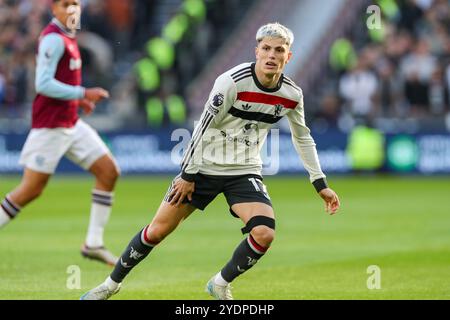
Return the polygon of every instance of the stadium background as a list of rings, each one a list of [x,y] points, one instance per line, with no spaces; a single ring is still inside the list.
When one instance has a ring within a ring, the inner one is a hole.
[[[342,196],[342,214],[331,219],[322,213],[322,203],[315,196],[291,143],[287,122],[279,123],[280,159],[277,177],[270,177],[274,154],[265,156],[267,182],[279,219],[279,234],[271,254],[247,276],[237,282],[236,298],[285,299],[320,298],[448,298],[450,250],[448,193],[450,189],[450,0],[281,0],[128,0],[85,0],[79,41],[83,57],[83,80],[85,86],[102,86],[110,90],[112,97],[98,106],[95,115],[84,119],[98,130],[117,158],[123,173],[116,195],[116,202],[107,238],[114,250],[120,251],[137,228],[148,222],[179,165],[171,160],[171,150],[179,142],[170,140],[174,129],[192,129],[216,76],[236,64],[253,60],[254,34],[259,26],[269,21],[279,21],[292,29],[296,37],[293,47],[294,58],[285,71],[304,91],[307,122],[317,143],[322,166],[333,187]],[[0,293],[0,298],[73,298],[105,277],[107,269],[81,260],[77,253],[88,217],[90,178],[68,161],[63,161],[44,196],[28,207],[18,220],[0,232]],[[18,159],[29,128],[34,79],[36,38],[50,18],[47,0],[0,0],[0,192],[3,196],[20,180]],[[201,292],[203,281],[227,259],[219,252],[230,252],[239,239],[239,222],[228,218],[224,200],[220,199],[203,214],[196,215],[176,234],[130,278],[129,289],[121,298],[205,299]],[[71,290],[66,287],[66,266],[80,265],[83,275],[81,289]],[[378,264],[382,271],[382,290],[368,290],[366,267]],[[375,4],[381,13],[381,28],[373,28],[375,12],[367,9]],[[254,280],[263,278],[272,290],[262,290]]]

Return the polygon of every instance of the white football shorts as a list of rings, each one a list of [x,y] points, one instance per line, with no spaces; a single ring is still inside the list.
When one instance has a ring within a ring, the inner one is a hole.
[[[79,119],[74,127],[70,128],[45,128],[31,129],[23,148],[19,162],[22,165],[34,171],[50,174],[54,173],[62,157],[65,156],[70,160],[84,169],[88,170],[96,160],[106,154],[110,154],[109,150],[96,131],[87,124],[83,120]]]

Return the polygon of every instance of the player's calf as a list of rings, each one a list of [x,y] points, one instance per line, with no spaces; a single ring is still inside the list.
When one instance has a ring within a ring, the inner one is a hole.
[[[113,281],[118,284],[122,282],[123,280],[134,267],[146,258],[146,257],[158,243],[152,241],[148,238],[147,233],[147,229],[150,227],[148,226],[140,231],[130,242],[126,249],[122,254],[113,271],[110,276]]]
[[[122,254],[115,266],[114,270],[106,280],[100,285],[84,294],[80,299],[83,300],[105,300],[109,298],[120,290],[121,283],[131,270],[138,264],[147,257],[157,243],[151,241],[148,236],[149,225],[142,230],[131,240],[126,249]]]
[[[275,219],[265,216],[255,216],[249,220],[247,224],[242,230],[243,234],[250,233],[238,246],[235,250],[230,260],[219,273],[215,276],[215,283],[221,286],[226,286],[237,277],[248,270],[255,265],[260,258],[265,254],[274,238],[275,223]],[[258,238],[259,242],[255,239],[252,233]]]

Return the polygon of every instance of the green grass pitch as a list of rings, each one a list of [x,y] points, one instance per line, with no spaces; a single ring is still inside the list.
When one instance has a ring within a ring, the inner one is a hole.
[[[323,203],[305,176],[293,177],[269,177],[264,179],[272,198],[277,218],[277,237],[267,255],[251,270],[233,283],[235,299],[450,299],[450,183],[448,178],[329,177],[330,184],[340,195],[342,206],[338,215],[330,216],[325,213]],[[41,198],[27,207],[16,220],[0,231],[0,299],[78,299],[81,294],[100,283],[110,272],[112,268],[82,258],[79,252],[88,224],[92,180],[88,177],[55,176]],[[210,299],[204,291],[205,282],[224,265],[243,236],[240,232],[241,222],[230,215],[223,196],[219,196],[204,212],[197,211],[160,245],[125,280],[122,291],[112,299]],[[117,254],[121,253],[130,240],[153,216],[169,184],[171,177],[122,177],[118,184],[112,216],[105,235],[107,246]],[[367,286],[367,267],[377,265],[381,271],[381,289],[369,290]],[[67,271],[70,265],[80,266],[81,289],[69,289],[66,284],[70,275]],[[0,176],[0,193],[2,197],[19,182],[19,177]]]

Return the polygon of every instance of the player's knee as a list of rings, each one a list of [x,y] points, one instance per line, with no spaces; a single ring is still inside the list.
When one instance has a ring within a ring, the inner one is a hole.
[[[118,178],[120,176],[120,172],[117,166],[111,161],[106,167],[104,171],[103,169],[103,173],[108,180],[113,181],[115,182]]]
[[[113,165],[109,171],[109,180],[113,183],[115,183],[119,177],[120,175],[120,170],[116,167],[118,166]]]
[[[163,241],[166,236],[168,235],[167,230],[162,226],[156,225],[152,225],[147,228],[147,233],[146,235],[149,242],[156,245]]]
[[[252,229],[251,234],[255,241],[260,245],[267,248],[270,246],[273,241],[275,237],[275,230],[271,228],[267,227],[269,226],[259,225],[261,226],[257,226]]]
[[[246,226],[240,230],[245,234],[249,232],[254,240],[261,246],[268,248],[271,244],[274,239],[275,235],[275,220],[270,217],[260,215],[256,215],[247,221]]]
[[[96,174],[96,178],[106,187],[110,187],[114,186],[116,182],[120,175],[120,172],[116,166],[112,164],[113,165],[108,165],[103,168],[100,172]]]

